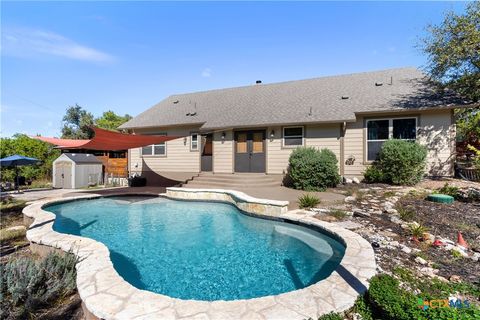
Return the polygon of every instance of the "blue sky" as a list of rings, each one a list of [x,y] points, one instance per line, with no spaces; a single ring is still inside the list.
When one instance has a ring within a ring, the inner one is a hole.
[[[461,2],[315,2],[291,3],[287,2],[233,3],[209,2],[9,2],[1,1],[1,136],[9,136],[17,132],[59,137],[63,114],[68,106],[77,103],[97,116],[110,109],[118,113],[136,115],[171,94],[253,84],[259,78],[265,83],[407,66],[423,67],[426,59],[415,46],[428,23],[439,23],[447,10],[462,12],[466,4]]]

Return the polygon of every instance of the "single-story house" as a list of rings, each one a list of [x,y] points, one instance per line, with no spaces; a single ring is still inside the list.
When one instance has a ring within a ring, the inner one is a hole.
[[[338,158],[340,174],[345,177],[360,177],[368,165],[375,160],[383,142],[391,138],[417,141],[428,147],[428,174],[432,176],[452,176],[455,145],[455,135],[454,108],[463,107],[469,104],[450,93],[440,94],[423,73],[415,68],[394,69],[268,84],[258,83],[248,86],[172,95],[119,127],[138,134],[155,134],[181,136],[177,139],[160,144],[129,150],[129,171],[145,175],[178,172],[198,173],[203,172],[223,173],[260,172],[268,174],[284,174],[287,170],[289,156],[294,148],[301,146],[331,149]]]

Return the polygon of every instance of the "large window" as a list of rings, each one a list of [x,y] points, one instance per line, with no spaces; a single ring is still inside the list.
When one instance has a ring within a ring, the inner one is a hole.
[[[301,146],[303,145],[304,129],[303,127],[286,127],[284,128],[283,129],[283,145],[287,147],[292,147]]]
[[[416,137],[416,118],[392,118],[394,119],[389,119],[367,120],[367,160],[372,161],[376,160],[383,144],[387,140],[391,138],[415,141]]]
[[[166,144],[164,141],[163,143],[142,147],[141,150],[142,156],[166,156]],[[161,134],[156,134],[159,135],[168,135],[165,133],[159,133]]]

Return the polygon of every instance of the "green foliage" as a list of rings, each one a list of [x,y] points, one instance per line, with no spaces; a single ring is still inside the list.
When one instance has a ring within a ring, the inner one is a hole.
[[[91,128],[94,124],[94,119],[93,115],[85,110],[77,104],[74,106],[69,106],[63,119],[62,138],[69,139],[91,139],[94,134]]]
[[[480,60],[478,43],[480,43],[480,1],[468,3],[465,14],[457,14],[453,12],[447,13],[441,25],[431,25],[427,27],[428,36],[422,40],[421,49],[427,55],[428,61],[427,71],[431,77],[441,89],[447,88],[452,89],[463,97],[475,102],[480,101]],[[457,128],[457,137],[462,141],[474,141],[480,138],[480,107],[467,109],[457,109],[455,113]]]
[[[334,153],[327,149],[318,150],[318,149],[311,147],[299,147],[292,152],[289,159],[289,177],[293,185],[297,189],[312,191],[323,191],[328,187],[334,187],[340,182],[340,178],[338,166],[338,162]]]
[[[377,166],[373,165],[368,167],[367,168],[364,173],[364,181],[367,183],[380,183],[384,181],[383,173],[381,169]]]
[[[446,14],[443,21],[440,25],[429,25],[427,28],[428,33],[427,37],[423,39],[421,47],[428,59],[428,71],[433,79],[445,87],[451,88],[463,96],[473,101],[478,101],[480,98],[480,60],[478,43],[480,43],[480,2],[473,2],[467,5],[465,14],[457,14],[453,11]]]
[[[379,159],[366,171],[369,182],[384,182],[399,185],[413,185],[421,180],[424,174],[427,152],[426,147],[414,142],[393,139],[386,141],[383,145],[379,154]],[[381,179],[376,181],[375,178]]]
[[[475,156],[473,160],[473,164],[477,170],[480,170],[480,150],[471,145],[468,145],[468,148],[475,153]],[[479,129],[480,127],[480,120],[479,120],[478,127]],[[480,119],[480,111],[479,113],[479,119]],[[480,135],[477,136],[480,138]]]
[[[10,197],[5,197],[1,200],[0,205],[0,210],[2,213],[14,211],[21,211],[26,205],[26,201],[17,199]]]
[[[49,254],[46,258],[38,262],[29,257],[22,257],[10,260],[7,264],[0,265],[0,318],[6,318],[7,314],[9,318],[18,319],[35,318],[35,313],[42,308],[54,305],[59,300],[72,294],[76,291],[76,286],[75,281],[76,273],[75,266],[78,260],[71,254]]]
[[[343,210],[337,209],[333,209],[328,212],[329,215],[334,217],[339,220],[343,220],[347,215],[347,213]]]
[[[412,237],[421,238],[423,237],[424,233],[428,232],[429,229],[426,227],[422,225],[414,223],[413,223],[409,225],[409,232]]]
[[[304,194],[298,198],[298,203],[300,208],[313,208],[317,206],[321,202],[319,198],[314,195],[308,194]]]
[[[340,314],[332,312],[327,314],[326,314],[319,317],[318,320],[343,320],[343,318]]]
[[[385,320],[403,320],[418,319],[421,310],[416,307],[417,300],[415,296],[401,289],[400,289],[398,280],[386,274],[382,274],[371,279],[370,286],[368,293],[368,299],[373,311],[375,315]]]
[[[110,110],[105,112],[104,112],[101,117],[97,118],[95,121],[95,125],[100,128],[102,128],[108,130],[117,130],[118,127],[124,123],[132,119],[132,116],[125,114],[124,116],[120,116],[114,113],[114,112]]]
[[[368,297],[368,293],[362,295],[358,297],[355,303],[353,308],[353,312],[360,314],[363,320],[373,320],[373,317],[371,308],[369,304]]]
[[[38,165],[18,167],[19,175],[32,180],[44,178],[50,179],[52,172],[52,163],[60,154],[60,150],[52,148],[53,146],[45,142],[33,139],[23,134],[17,134],[10,138],[0,138],[0,156],[1,158],[16,154],[36,158],[42,162]],[[15,173],[13,168],[3,167],[1,169],[2,181],[14,181]]]
[[[396,211],[397,210],[401,220],[406,221],[411,221],[415,218],[416,214],[413,208],[411,207],[405,207],[401,205],[397,205],[396,207]]]
[[[454,186],[451,186],[447,183],[445,183],[443,187],[440,188],[435,190],[438,193],[448,195],[453,197],[456,199],[458,199],[459,195],[459,188]]]

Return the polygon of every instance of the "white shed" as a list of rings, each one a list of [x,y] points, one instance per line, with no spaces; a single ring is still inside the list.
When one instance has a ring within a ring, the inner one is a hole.
[[[102,162],[92,154],[72,153],[62,153],[53,163],[53,188],[81,188],[90,185],[100,184],[102,180]]]

